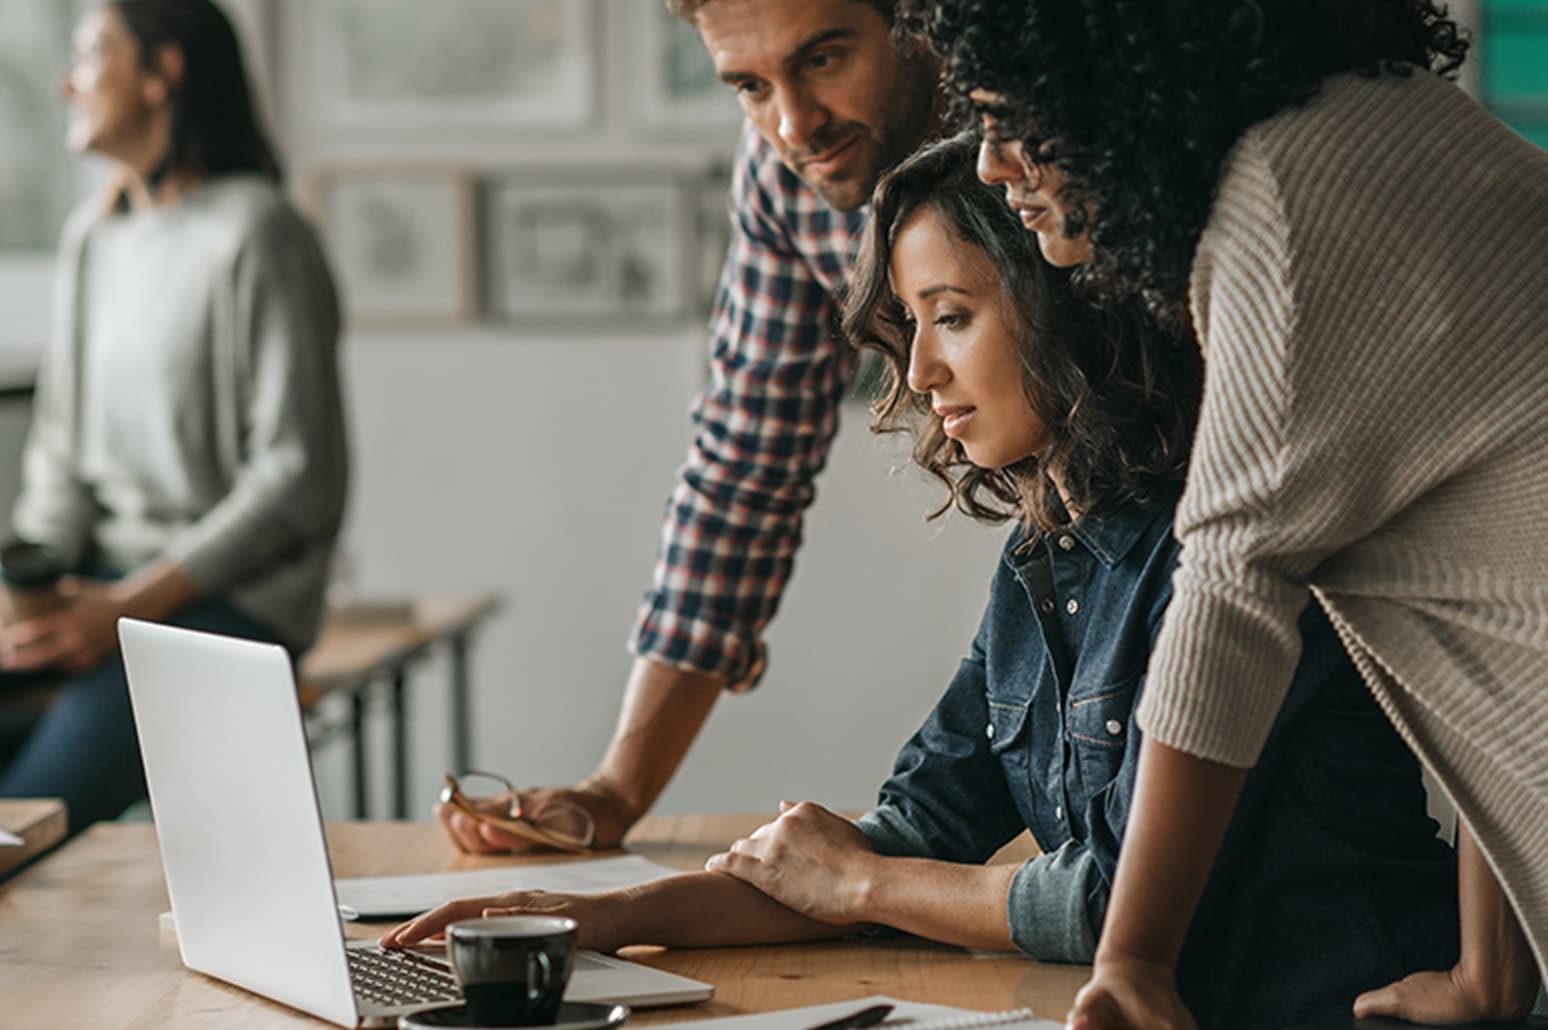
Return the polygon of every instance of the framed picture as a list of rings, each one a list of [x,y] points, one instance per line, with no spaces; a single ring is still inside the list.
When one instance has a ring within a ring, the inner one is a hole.
[[[622,182],[595,182],[547,170],[490,181],[485,190],[483,223],[486,229],[484,286],[488,312],[495,318],[520,321],[563,322],[606,320],[627,325],[675,319],[683,314],[689,266],[683,226],[689,219],[685,207],[685,191],[677,180],[665,175],[655,182],[638,176]]]
[[[692,250],[695,259],[696,273],[694,282],[697,311],[707,317],[712,309],[719,289],[720,280],[732,239],[732,227],[728,196],[731,183],[732,167],[729,162],[716,162],[701,175],[696,184],[695,234]]]
[[[661,2],[630,3],[629,11],[636,20],[633,49],[638,66],[639,87],[631,92],[640,124],[652,129],[713,131],[719,134],[734,132],[743,115],[732,89],[720,80],[699,35],[691,26],[671,14]]]
[[[477,308],[474,233],[476,194],[473,176],[459,170],[411,169],[335,169],[315,177],[308,191],[340,283],[345,306],[353,322],[378,328],[463,322],[474,317]]]
[[[4,0],[4,32],[0,34],[0,254],[51,256],[69,211],[84,198],[94,181],[85,162],[70,153],[66,139],[67,111],[57,89],[70,66],[73,30],[83,5],[72,0]]]
[[[594,117],[596,104],[596,68],[592,4],[568,0],[310,0],[299,6],[309,49],[307,60],[308,96],[321,99],[317,117],[329,130],[349,132],[358,130],[406,136],[528,127],[582,127]]]

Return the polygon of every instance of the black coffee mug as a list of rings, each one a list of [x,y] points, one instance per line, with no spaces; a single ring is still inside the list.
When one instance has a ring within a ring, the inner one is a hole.
[[[578,924],[566,916],[516,915],[456,921],[447,927],[448,956],[465,998],[468,1014],[475,1024],[493,1026],[535,1026],[554,1023],[573,967]]]

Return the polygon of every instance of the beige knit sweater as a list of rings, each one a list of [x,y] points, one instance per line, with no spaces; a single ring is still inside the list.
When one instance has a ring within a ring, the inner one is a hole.
[[[1151,737],[1187,752],[1241,767],[1255,762],[1298,660],[1297,615],[1310,588],[1326,609],[1384,707],[1460,808],[1523,918],[1542,969],[1548,952],[1548,155],[1518,138],[1452,85],[1425,72],[1406,77],[1336,78],[1308,105],[1263,122],[1245,134],[1228,160],[1193,269],[1190,301],[1207,362],[1205,394],[1190,476],[1176,522],[1184,553],[1138,717]]]

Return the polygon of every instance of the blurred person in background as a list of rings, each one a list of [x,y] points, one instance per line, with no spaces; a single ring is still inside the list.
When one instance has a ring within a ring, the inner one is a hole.
[[[53,796],[66,800],[72,834],[144,797],[143,777],[117,638],[116,620],[129,616],[282,644],[297,655],[316,635],[330,560],[345,505],[348,457],[336,353],[341,318],[332,278],[313,231],[284,198],[279,160],[260,125],[233,25],[210,0],[114,0],[86,13],[75,32],[73,64],[60,89],[70,109],[69,142],[74,152],[105,157],[115,166],[111,188],[72,216],[61,244],[53,336],[42,363],[12,528],[18,537],[46,546],[68,571],[63,609],[0,626],[0,681],[63,680],[58,696],[40,718],[0,734],[0,796]],[[240,727],[203,726],[191,732],[240,732]]]

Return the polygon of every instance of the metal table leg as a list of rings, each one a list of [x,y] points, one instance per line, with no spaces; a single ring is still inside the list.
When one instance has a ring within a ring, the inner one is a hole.
[[[351,694],[350,728],[353,766],[354,790],[354,815],[357,820],[367,819],[369,809],[365,731],[366,692],[368,688],[363,686]]]
[[[406,717],[406,697],[407,675],[405,667],[399,666],[393,673],[391,688],[391,713],[395,755],[394,770],[394,819],[403,820],[409,819],[408,782],[408,751]]]
[[[467,632],[452,635],[450,642],[452,672],[451,691],[452,751],[454,770],[459,773],[472,768],[470,728],[469,643]]]

